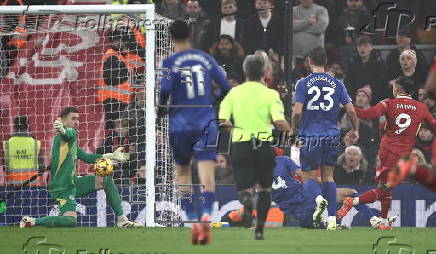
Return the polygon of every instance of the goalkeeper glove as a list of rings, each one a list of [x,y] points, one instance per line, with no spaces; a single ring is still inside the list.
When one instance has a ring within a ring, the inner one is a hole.
[[[107,158],[112,160],[121,161],[119,162],[124,162],[130,159],[130,154],[128,153],[124,153],[122,152],[123,148],[124,147],[120,147],[116,149],[115,152],[111,153],[109,153],[103,154],[103,158]]]
[[[62,122],[61,119],[58,118],[54,121],[53,126],[56,132],[60,134],[65,135],[66,132]]]

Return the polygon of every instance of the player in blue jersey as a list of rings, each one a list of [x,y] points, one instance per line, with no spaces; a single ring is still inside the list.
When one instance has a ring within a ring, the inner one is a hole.
[[[312,185],[320,185],[314,181],[306,181],[302,183],[296,179],[295,175],[301,174],[300,168],[289,156],[285,156],[283,150],[276,148],[276,155],[275,159],[276,165],[274,171],[274,181],[272,187],[272,199],[281,210],[284,213],[293,215],[299,223],[301,227],[310,228],[324,228],[324,224],[322,221],[322,215],[328,203],[323,197],[320,189]],[[359,211],[363,213],[374,227],[382,220],[373,214],[367,205],[358,205],[354,207]],[[354,197],[359,195],[356,190],[349,188],[338,188],[338,201],[340,202],[347,197]],[[392,223],[395,221],[395,218],[390,218]]]
[[[292,117],[291,135],[297,134],[299,140],[303,141],[300,151],[300,156],[301,168],[303,172],[303,178],[305,182],[310,181],[315,182],[316,176],[316,171],[321,165],[321,179],[323,183],[323,196],[328,200],[328,206],[327,208],[329,216],[327,230],[336,230],[336,185],[333,178],[333,173],[340,150],[341,139],[338,127],[338,111],[341,105],[345,106],[346,112],[352,123],[352,129],[347,135],[345,140],[349,143],[353,143],[357,141],[358,137],[358,119],[354,110],[351,100],[343,83],[328,74],[324,73],[324,66],[327,60],[326,53],[324,48],[317,47],[313,49],[309,54],[308,58],[312,73],[305,78],[299,80],[296,85],[295,104]],[[319,184],[310,184],[311,191],[318,193],[321,192]]]
[[[169,109],[169,140],[174,156],[178,183],[183,185],[180,189],[183,195],[181,201],[182,208],[186,213],[188,220],[198,220],[198,216],[195,211],[190,197],[191,193],[192,176],[190,163],[193,156],[198,162],[198,171],[200,182],[204,187],[201,197],[203,210],[200,216],[201,221],[210,221],[210,216],[214,200],[215,184],[215,172],[214,164],[217,150],[216,145],[218,129],[216,112],[214,106],[214,93],[212,87],[212,80],[216,82],[220,89],[220,97],[222,97],[229,91],[231,87],[226,78],[225,72],[211,56],[199,50],[192,49],[190,36],[191,32],[189,27],[185,21],[178,20],[172,23],[170,30],[170,34],[175,43],[175,53],[164,60],[162,64],[163,71],[160,80],[161,84],[160,93],[160,104],[159,116],[165,109]],[[209,244],[211,239],[210,224],[204,222],[192,224],[192,244]]]

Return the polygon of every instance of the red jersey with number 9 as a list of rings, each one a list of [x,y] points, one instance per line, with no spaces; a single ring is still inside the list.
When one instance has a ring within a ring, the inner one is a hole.
[[[415,145],[416,136],[422,123],[426,122],[433,127],[435,124],[435,120],[425,105],[415,100],[408,96],[400,95],[393,99],[386,99],[380,102],[376,106],[363,110],[356,107],[356,111],[359,118],[373,118],[385,115],[386,119],[385,132],[381,140],[380,148],[385,149],[399,156],[410,153]]]

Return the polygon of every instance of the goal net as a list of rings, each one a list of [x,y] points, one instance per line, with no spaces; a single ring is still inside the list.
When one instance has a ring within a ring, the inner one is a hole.
[[[154,5],[108,5],[30,6],[5,6],[0,11],[0,76],[1,80],[0,91],[0,200],[6,199],[6,207],[0,208],[0,224],[16,225],[24,215],[38,217],[60,214],[48,192],[51,147],[54,134],[52,124],[62,110],[69,106],[76,106],[79,112],[78,145],[88,153],[111,153],[119,146],[130,152],[131,158],[128,162],[115,165],[113,177],[121,195],[124,214],[133,220],[153,227],[156,223],[166,226],[177,226],[180,219],[180,207],[172,156],[168,143],[168,120],[155,121],[155,103],[160,84],[155,84],[155,69],[165,57],[172,53],[173,48],[167,32],[170,20],[154,14]],[[100,190],[86,196],[77,198],[78,226],[114,226],[115,216],[106,200],[104,191]],[[93,174],[92,165],[78,162],[77,176]],[[25,186],[21,184],[39,171],[37,179]]]

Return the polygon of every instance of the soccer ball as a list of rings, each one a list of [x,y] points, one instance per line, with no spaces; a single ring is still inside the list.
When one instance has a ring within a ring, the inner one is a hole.
[[[99,158],[95,163],[93,167],[94,171],[95,171],[96,175],[101,176],[107,176],[113,173],[113,164],[111,160],[107,158]]]

